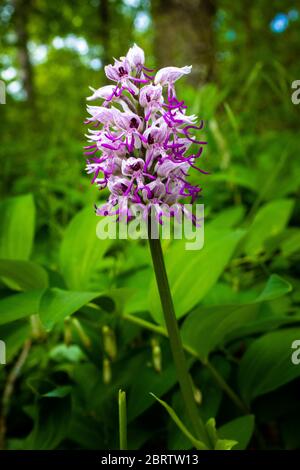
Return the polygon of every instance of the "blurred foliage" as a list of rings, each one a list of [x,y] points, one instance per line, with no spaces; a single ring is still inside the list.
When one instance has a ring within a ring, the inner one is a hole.
[[[292,342],[300,339],[299,282],[300,236],[299,221],[299,108],[291,103],[291,82],[299,77],[299,12],[295,1],[256,0],[246,5],[242,2],[195,0],[194,7],[205,7],[207,35],[194,31],[195,40],[179,47],[180,41],[189,41],[176,32],[176,23],[159,21],[163,5],[165,17],[175,17],[176,0],[92,0],[88,1],[0,0],[1,44],[0,73],[7,86],[6,105],[1,105],[0,306],[0,338],[6,342],[7,366],[0,366],[1,411],[0,416],[0,445],[12,449],[102,449],[118,448],[118,421],[117,398],[119,388],[126,390],[128,399],[128,447],[186,449],[199,444],[191,438],[163,325],[147,244],[135,241],[101,241],[96,238],[93,206],[99,196],[85,175],[83,158],[85,105],[89,85],[98,87],[105,83],[103,66],[111,57],[123,55],[134,40],[147,50],[147,65],[165,65],[171,36],[174,65],[182,66],[182,52],[187,49],[196,71],[202,67],[211,70],[204,78],[179,83],[179,96],[186,100],[192,112],[205,119],[208,144],[202,163],[211,175],[191,174],[204,187],[200,202],[205,204],[205,247],[199,252],[185,251],[181,240],[164,245],[173,296],[193,379],[199,410],[218,448],[246,449],[300,449],[300,436],[297,424],[300,414],[299,394],[300,366],[291,364]],[[203,63],[207,54],[199,54],[197,39],[209,50],[209,64]],[[276,21],[281,12],[288,24]]]

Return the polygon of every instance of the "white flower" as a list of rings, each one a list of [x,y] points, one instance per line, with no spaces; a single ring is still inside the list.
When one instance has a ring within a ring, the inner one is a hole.
[[[166,67],[159,70],[156,74],[154,81],[155,85],[160,84],[163,86],[169,83],[173,83],[184,75],[188,74],[191,72],[192,66],[185,66],[180,68],[178,67]]]
[[[106,100],[112,97],[116,87],[115,85],[107,85],[97,89],[97,90],[91,87],[89,87],[90,89],[93,93],[91,96],[87,97],[87,100],[90,101],[95,100],[100,98]]]

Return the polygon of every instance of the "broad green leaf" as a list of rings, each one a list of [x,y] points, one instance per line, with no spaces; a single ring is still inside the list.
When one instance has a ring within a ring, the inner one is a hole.
[[[289,235],[281,244],[282,255],[285,257],[289,257],[295,253],[300,253],[300,230],[294,229]]]
[[[49,353],[49,357],[54,361],[59,363],[60,362],[64,362],[79,363],[85,357],[82,351],[76,344],[67,346],[68,345],[62,344],[57,344]]]
[[[217,185],[225,182],[230,183],[234,185],[240,186],[256,192],[257,186],[255,178],[249,178],[249,170],[243,166],[239,165],[231,165],[227,171],[223,171],[218,173],[212,174],[210,178],[210,182],[217,183]]]
[[[45,291],[41,299],[39,311],[41,321],[45,328],[49,330],[57,323],[63,321],[67,316],[71,315],[95,298],[100,296],[100,293],[92,292],[86,292],[68,291],[56,288],[50,288]]]
[[[277,235],[286,227],[292,212],[294,205],[294,201],[287,199],[278,199],[268,203],[259,209],[250,227],[243,244],[242,251],[248,255],[258,255],[264,248],[264,242],[269,238]]]
[[[44,290],[34,290],[23,293],[15,294],[0,300],[0,325],[14,321],[37,313],[39,308],[39,302]]]
[[[277,298],[289,292],[291,288],[290,284],[278,276],[272,275],[269,279],[263,291],[255,300],[250,303],[233,305],[198,307],[186,318],[181,331],[184,343],[195,349],[203,360],[207,359],[211,351],[225,342],[227,335],[232,335],[234,331],[240,329],[241,327],[257,320],[260,309],[261,302]]]
[[[165,408],[169,415],[178,427],[182,432],[191,442],[196,449],[201,450],[208,450],[207,446],[202,442],[195,438],[192,433],[188,430],[184,424],[180,419],[172,408],[164,401],[158,398],[155,394],[151,393],[152,396]]]
[[[184,344],[185,344],[195,349],[203,361],[206,361],[210,353],[221,345],[226,341],[226,335],[234,329],[241,325],[253,320],[257,317],[258,307],[254,305],[239,306],[235,305],[227,305],[225,306],[215,306],[202,308],[198,308],[189,315],[185,321],[182,327],[181,333]]]
[[[44,398],[40,400],[37,418],[36,418],[33,429],[29,436],[25,439],[23,450],[48,450],[55,449],[65,437],[67,435],[71,414],[71,401],[70,396],[66,396],[62,395],[62,398],[57,397],[48,398]]]
[[[234,440],[222,439],[218,439],[218,440],[216,443],[214,450],[222,450],[220,451],[226,450],[230,450],[238,444],[238,442]]]
[[[209,226],[217,229],[221,230],[225,228],[233,227],[239,223],[242,219],[245,213],[245,208],[241,205],[237,205],[239,206],[234,206],[223,210],[216,215],[213,215],[211,221],[209,222]]]
[[[238,377],[239,388],[243,397],[248,404],[256,397],[272,391],[300,376],[300,367],[292,363],[292,352],[293,354],[292,343],[296,340],[300,340],[300,327],[280,330],[269,333],[259,338],[252,343],[240,362]]]
[[[60,386],[42,395],[43,397],[52,398],[63,398],[71,393],[72,389],[72,387],[70,386]]]
[[[125,284],[128,289],[128,294],[124,300],[124,313],[132,313],[146,311],[148,310],[148,301],[149,283],[153,275],[153,270],[147,267],[146,269],[139,270],[131,275],[127,275]]]
[[[60,251],[60,268],[68,288],[75,290],[92,290],[92,282],[93,278],[101,266],[101,259],[111,244],[111,240],[101,240],[96,237],[96,226],[100,219],[96,217],[91,207],[87,207],[79,212],[71,221],[65,232]]]
[[[45,269],[39,265],[30,261],[20,260],[8,260],[0,259],[0,276],[5,284],[9,286],[11,289],[24,291],[36,289],[42,289],[48,287],[48,275]]]
[[[8,198],[0,204],[0,218],[1,222],[0,227],[0,259],[11,259],[28,260],[32,250],[35,226],[35,208],[33,198],[31,194]]]
[[[234,450],[242,450],[246,449],[248,445],[254,430],[254,415],[247,415],[235,419],[229,422],[222,426],[218,430],[218,434],[220,438],[225,439],[231,439],[237,441],[237,444],[234,448]]]
[[[259,313],[258,318],[248,322],[244,324],[239,327],[235,328],[231,332],[226,335],[226,342],[230,342],[235,340],[239,338],[247,337],[272,331],[281,326],[293,326],[298,324],[300,325],[300,314],[292,315],[285,314],[283,315],[268,315],[266,316]]]
[[[214,450],[230,450],[237,445],[237,441],[226,438],[222,439],[219,438],[219,434],[216,428],[216,423],[215,418],[210,418],[205,425],[206,429]]]
[[[219,230],[207,229],[205,232],[205,241],[203,249],[199,251],[189,251],[185,249],[186,240],[175,241],[165,255],[165,260],[173,298],[176,309],[176,315],[179,319],[200,302],[205,295],[209,290],[215,284],[227,265],[238,243],[244,235],[244,231]],[[149,303],[152,316],[159,323],[163,323],[163,318],[155,280],[153,280],[149,295]]]
[[[0,326],[0,338],[5,341],[6,349],[6,361],[7,363],[11,361],[13,357],[17,354],[30,334],[31,333],[30,324],[26,319],[22,319],[16,321],[5,324]]]
[[[279,276],[273,273],[270,277],[264,289],[255,301],[256,302],[268,301],[273,300],[282,296],[290,292],[292,288],[291,284]]]
[[[170,357],[165,349],[162,349],[162,355],[164,359],[164,366],[162,369],[161,373],[157,373],[153,368],[147,367],[142,367],[138,375],[140,379],[133,382],[131,392],[128,398],[128,420],[131,421],[140,415],[152,405],[153,405],[153,399],[149,393],[150,391],[154,392],[156,396],[162,396],[176,384],[176,372]]]

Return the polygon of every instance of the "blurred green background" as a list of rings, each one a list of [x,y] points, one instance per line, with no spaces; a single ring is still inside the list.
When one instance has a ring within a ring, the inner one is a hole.
[[[237,440],[239,448],[300,449],[299,365],[291,363],[293,341],[300,339],[299,290],[299,188],[300,164],[299,107],[291,102],[292,82],[300,78],[300,10],[298,1],[158,0],[90,0],[86,1],[0,0],[0,77],[6,85],[6,105],[0,105],[1,160],[0,253],[0,338],[6,342],[7,366],[0,366],[1,409],[0,418],[0,446],[12,449],[43,449],[66,448],[93,449],[118,448],[117,392],[120,387],[128,392],[128,428],[130,448],[188,448],[192,445],[148,392],[164,398],[186,422],[167,342],[161,332],[159,307],[147,245],[142,242],[96,240],[93,205],[101,197],[84,171],[85,107],[90,86],[97,88],[108,83],[102,68],[115,57],[123,56],[134,41],[145,49],[147,67],[194,65],[192,75],[178,83],[178,97],[185,99],[191,111],[205,120],[205,135],[208,141],[201,165],[212,173],[208,176],[191,175],[194,181],[201,179],[206,216],[205,247],[201,252],[186,252],[181,242],[165,243],[166,259],[178,316],[182,318],[182,333],[191,367],[200,414],[205,420],[215,416],[220,435]]]

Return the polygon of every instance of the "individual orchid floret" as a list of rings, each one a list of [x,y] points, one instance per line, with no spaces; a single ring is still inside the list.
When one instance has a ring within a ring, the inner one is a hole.
[[[180,68],[178,67],[166,67],[159,70],[156,75],[154,81],[155,85],[160,84],[163,86],[171,83],[172,84],[184,75],[188,74],[191,72],[192,66],[185,66]]]
[[[114,95],[115,86],[113,85],[107,85],[97,89],[97,90],[91,87],[89,87],[93,94],[87,98],[88,101],[92,101],[98,99],[108,100],[110,101]]]
[[[127,59],[131,67],[136,69],[139,71],[141,71],[144,65],[145,61],[145,55],[143,49],[138,46],[135,43],[129,50],[126,56]]]
[[[169,129],[167,125],[164,120],[161,121],[154,124],[153,124],[146,129],[143,135],[143,143],[144,141],[146,147],[148,147],[155,144],[161,144],[166,140],[168,133]]]
[[[105,66],[105,73],[108,79],[117,82],[125,80],[128,78],[131,71],[131,67],[129,62],[128,59],[124,58],[121,60],[117,60],[115,59],[114,65],[109,65]]]
[[[93,101],[99,99],[103,99],[103,107],[108,107],[110,102],[118,103],[126,113],[128,111],[135,112],[136,110],[132,103],[127,96],[123,95],[118,92],[118,88],[114,85],[108,85],[95,90],[93,87],[89,87],[93,94],[86,99],[89,101]]]
[[[137,174],[139,172],[141,173],[144,167],[145,161],[140,158],[130,157],[125,160],[122,160],[122,174],[126,176],[133,176]]]
[[[101,190],[105,188],[109,189],[109,196],[105,204],[96,209],[98,215],[115,215],[120,219],[132,220],[136,205],[141,209],[144,217],[149,216],[153,210],[159,222],[163,223],[163,217],[174,217],[179,218],[180,214],[189,215],[184,203],[196,201],[202,188],[189,182],[189,172],[191,168],[203,173],[207,173],[198,167],[197,163],[207,142],[198,136],[203,127],[203,122],[197,123],[197,116],[187,114],[187,105],[176,97],[175,82],[181,77],[191,72],[191,66],[179,67],[166,67],[158,71],[154,77],[149,74],[154,71],[146,67],[144,51],[135,44],[129,50],[126,56],[105,67],[106,76],[114,83],[92,91],[87,101],[101,100],[99,106],[87,106],[89,117],[86,122],[91,125],[87,134],[88,144],[84,149],[88,159],[86,170],[92,177],[92,182]]]
[[[122,86],[120,88],[116,87],[115,92],[117,95],[125,89],[133,95],[137,95],[138,89],[131,79],[130,81],[131,75],[130,77],[131,68],[130,64],[127,58],[121,58],[121,60],[115,60],[114,65],[109,65],[105,66],[105,73],[108,79],[113,81],[118,83],[117,84]]]
[[[92,117],[87,120],[90,122],[94,121],[105,125],[107,125],[113,121],[115,113],[119,110],[115,110],[112,108],[108,108],[100,106],[87,106],[87,110],[88,112]]]
[[[145,85],[140,91],[139,100],[139,104],[144,108],[145,112],[145,119],[147,122],[152,113],[160,109],[164,101],[161,85]]]

